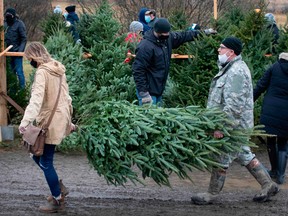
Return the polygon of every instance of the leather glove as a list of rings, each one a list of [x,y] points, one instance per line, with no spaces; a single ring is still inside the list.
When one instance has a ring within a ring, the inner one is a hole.
[[[205,29],[204,32],[206,35],[217,34],[217,31],[211,28],[207,29]]]
[[[139,95],[142,99],[142,104],[152,103],[150,102],[152,102],[152,98],[149,93],[150,92],[139,92]]]

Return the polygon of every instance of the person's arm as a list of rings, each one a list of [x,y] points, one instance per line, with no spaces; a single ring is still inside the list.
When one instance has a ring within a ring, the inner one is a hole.
[[[239,119],[244,111],[245,105],[247,104],[247,100],[249,100],[249,94],[248,96],[251,86],[249,79],[245,74],[245,73],[246,72],[241,69],[237,69],[239,70],[228,76],[227,77],[226,82],[223,88],[223,106],[224,104],[223,110],[226,114],[228,118],[229,119],[233,121],[234,127],[238,127],[239,123]]]
[[[181,45],[186,42],[192,41],[199,37],[200,36],[202,31],[198,30],[187,30],[189,31],[175,32],[171,32],[170,35],[172,38],[172,49],[178,48]],[[210,28],[211,29],[206,29],[202,32],[205,33],[207,35],[215,34],[218,33],[214,30]]]
[[[262,93],[266,91],[269,86],[272,73],[272,68],[273,66],[269,68],[258,81],[253,91],[253,95],[254,101],[256,101]]]
[[[177,48],[184,43],[189,41],[193,41],[196,37],[197,38],[200,33],[199,31],[193,31],[189,30],[191,31],[176,32],[172,32],[170,33],[170,37],[172,37],[172,49],[176,49]]]
[[[40,70],[36,71],[34,80],[31,92],[31,95],[28,106],[26,107],[24,115],[20,125],[19,128],[21,127],[25,127],[35,120],[36,118],[39,114],[41,109],[45,94],[45,79],[44,72]]]
[[[151,65],[153,61],[152,59],[153,55],[153,51],[147,47],[147,44],[141,43],[140,41],[140,43],[136,49],[136,56],[132,65],[133,76],[135,81],[136,87],[139,93],[142,92],[148,92],[148,88],[147,72],[150,67],[150,63]]]
[[[23,22],[21,20],[19,23],[18,34],[19,32],[20,44],[18,50],[18,52],[24,52],[27,41],[26,28]]]

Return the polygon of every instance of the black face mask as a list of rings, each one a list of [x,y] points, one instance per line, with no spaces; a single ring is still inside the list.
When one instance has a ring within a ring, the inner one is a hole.
[[[30,62],[30,65],[35,68],[37,68],[37,62],[32,59]]]
[[[167,40],[169,37],[169,35],[160,35],[158,36],[159,40]]]
[[[14,21],[14,19],[13,15],[9,14],[8,13],[5,17],[5,19],[7,23],[9,26],[13,25]]]

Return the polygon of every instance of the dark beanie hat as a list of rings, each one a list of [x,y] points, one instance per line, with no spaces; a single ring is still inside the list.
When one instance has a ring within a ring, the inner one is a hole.
[[[5,15],[7,13],[13,14],[11,15],[16,16],[16,10],[13,8],[9,8],[5,11]]]
[[[171,30],[171,26],[168,20],[164,18],[160,18],[158,19],[157,19],[154,25],[154,31],[158,33],[166,33],[170,31]]]
[[[226,46],[228,48],[233,50],[236,55],[239,55],[241,53],[242,49],[242,43],[238,38],[234,37],[229,37],[225,38],[222,42],[222,44]]]
[[[71,6],[67,6],[65,9],[68,13],[71,12],[75,12],[76,6],[74,5],[69,5]]]

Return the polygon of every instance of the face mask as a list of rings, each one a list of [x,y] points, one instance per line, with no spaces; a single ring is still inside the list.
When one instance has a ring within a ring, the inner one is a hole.
[[[64,13],[63,15],[65,19],[67,19],[68,13]]]
[[[12,25],[14,22],[14,18],[12,14],[6,14],[5,18],[8,25]]]
[[[37,68],[37,62],[32,59],[30,62],[30,65],[35,68]]]
[[[167,40],[169,37],[169,35],[160,35],[158,36],[159,40]]]
[[[221,64],[225,64],[230,56],[227,56],[226,54],[228,51],[227,52],[221,55],[218,55],[218,59],[220,63]]]
[[[149,16],[145,16],[145,20],[147,23],[151,22],[151,17]]]

